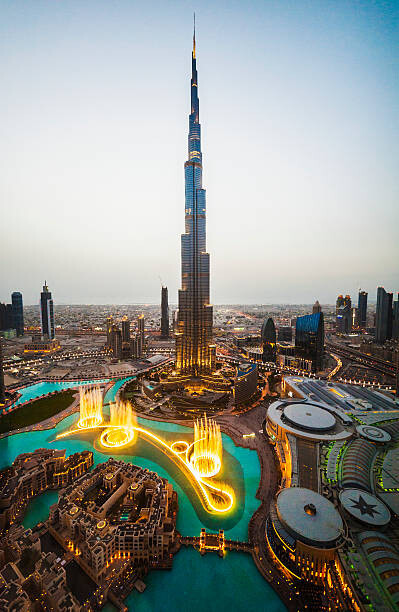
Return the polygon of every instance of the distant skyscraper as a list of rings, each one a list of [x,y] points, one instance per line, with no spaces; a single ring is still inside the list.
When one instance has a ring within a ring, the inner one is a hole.
[[[181,238],[182,287],[179,291],[178,321],[176,333],[176,369],[181,373],[196,376],[212,371],[215,364],[215,347],[211,347],[213,319],[213,310],[210,304],[209,277],[209,255],[206,251],[206,204],[205,191],[202,187],[201,127],[199,121],[198,83],[196,61],[195,36],[194,30],[192,58],[191,97],[191,112],[189,116],[188,159],[185,163],[185,232]]]
[[[143,350],[142,339],[140,334],[136,333],[131,337],[130,346],[130,353],[132,358],[135,359],[140,359],[143,355]]]
[[[292,327],[290,326],[279,326],[278,329],[278,340],[280,341],[291,342],[292,340]]]
[[[348,295],[345,296],[339,295],[336,302],[336,329],[341,333],[348,333],[352,330],[353,315],[351,297]]]
[[[112,326],[111,335],[111,347],[114,358],[120,359],[122,355],[122,336],[120,328],[116,325],[115,324]]]
[[[13,292],[11,296],[12,301],[13,321],[13,326],[16,330],[17,336],[24,336],[24,323],[23,304],[23,300],[21,292]]]
[[[112,315],[111,315],[106,318],[106,327],[107,347],[110,348],[111,348],[111,336],[113,325],[113,319]]]
[[[313,306],[312,313],[315,314],[320,313],[322,310],[321,306],[318,300],[317,299]]]
[[[324,346],[324,321],[323,312],[314,314],[297,317],[295,341],[295,351],[298,356],[312,361],[312,371],[318,371],[323,368]]]
[[[41,293],[40,304],[41,324],[43,337],[47,338],[51,340],[55,338],[54,308],[52,296],[45,281],[45,284]]]
[[[365,329],[367,324],[367,307],[368,293],[365,291],[359,291],[358,298],[358,310],[357,314],[358,316],[358,324],[360,328]]]
[[[12,329],[14,324],[13,317],[13,305],[11,304],[7,304],[5,305],[6,309],[5,324],[5,329]]]
[[[265,320],[262,326],[261,333],[262,349],[263,347],[262,360],[264,362],[276,362],[276,331],[274,323],[272,318],[267,318],[269,319]]]
[[[124,317],[121,324],[122,328],[122,342],[130,342],[130,322],[127,317]]]
[[[168,294],[168,288],[163,286],[162,285],[161,296],[161,337],[165,338],[169,338],[169,317]]]
[[[376,342],[383,344],[388,339],[392,338],[392,319],[393,313],[392,309],[393,295],[392,293],[387,293],[383,287],[378,287],[377,292],[376,321]]]
[[[343,295],[340,294],[337,299],[336,302],[336,314],[338,314],[338,309],[343,306],[344,306],[344,299]]]
[[[142,347],[144,346],[145,336],[145,323],[144,314],[142,314],[138,316],[138,322],[137,320],[138,326],[138,333],[140,337]]]
[[[392,333],[392,338],[397,339],[399,339],[399,293],[398,293],[396,302],[394,300],[393,307],[393,314]]]
[[[7,304],[1,303],[0,306],[0,330],[3,331],[10,328],[11,327],[10,322],[10,308],[12,308],[11,304]]]
[[[0,405],[5,404],[5,386],[4,381],[3,362],[3,341],[1,335],[0,337]]]

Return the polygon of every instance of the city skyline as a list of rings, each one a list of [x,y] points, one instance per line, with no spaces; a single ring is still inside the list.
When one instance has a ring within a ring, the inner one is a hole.
[[[206,120],[207,189],[211,194],[207,242],[212,255],[211,302],[219,304],[254,303],[333,303],[338,292],[356,295],[359,288],[367,290],[372,303],[378,285],[395,292],[399,286],[396,201],[397,185],[394,105],[397,94],[394,72],[396,7],[380,3],[360,9],[344,3],[332,14],[314,3],[289,11],[273,2],[266,6],[256,2],[249,7],[201,6],[199,16],[203,98]],[[4,267],[2,300],[14,290],[21,290],[26,304],[38,303],[37,287],[47,277],[57,303],[158,303],[158,274],[169,288],[171,303],[177,302],[179,255],[177,238],[181,230],[180,202],[183,196],[182,157],[185,145],[184,122],[180,121],[188,100],[183,84],[188,72],[187,56],[191,11],[177,3],[157,11],[121,3],[118,12],[102,2],[68,10],[38,2],[36,11],[28,4],[23,11],[9,5],[3,12],[4,39],[5,95],[1,103],[6,125],[0,152],[4,170],[0,185],[7,224],[15,230],[4,235],[2,254]],[[168,151],[157,171],[157,182],[152,180],[161,127]],[[167,123],[159,119],[160,90]],[[14,254],[15,231],[19,241],[19,258]],[[117,239],[122,232],[129,232],[130,240]],[[161,54],[165,71],[157,70]],[[103,283],[112,273],[113,283]]]

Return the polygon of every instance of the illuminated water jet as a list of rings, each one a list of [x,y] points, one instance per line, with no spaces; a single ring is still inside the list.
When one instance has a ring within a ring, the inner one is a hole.
[[[194,442],[192,446],[193,450],[190,457],[190,461],[194,469],[200,477],[204,477],[209,478],[216,475],[220,471],[222,463],[222,440],[220,427],[213,419],[208,419],[205,414],[203,419],[197,420],[194,424]]]
[[[109,448],[111,447],[115,448],[125,446],[133,442],[135,435],[135,429],[137,424],[135,415],[129,402],[119,402],[110,406],[110,421],[109,425],[102,434],[100,438],[100,441],[102,445]]]
[[[98,427],[103,421],[102,409],[103,405],[103,398],[101,390],[99,386],[86,389],[83,387],[79,387],[80,401],[80,415],[78,423],[78,427],[81,429],[89,429]]]

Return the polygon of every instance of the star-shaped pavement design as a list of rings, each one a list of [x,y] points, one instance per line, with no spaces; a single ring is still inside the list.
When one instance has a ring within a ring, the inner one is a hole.
[[[361,515],[365,515],[365,514],[370,516],[373,518],[375,513],[376,514],[381,514],[375,509],[377,506],[377,504],[368,504],[362,496],[363,495],[359,495],[359,499],[358,500],[352,499],[350,501],[354,502],[353,508],[357,509],[360,511]]]

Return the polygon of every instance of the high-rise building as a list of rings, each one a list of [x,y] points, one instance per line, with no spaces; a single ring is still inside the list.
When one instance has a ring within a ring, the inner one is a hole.
[[[143,350],[142,339],[140,335],[141,334],[136,333],[131,337],[130,346],[130,354],[133,359],[140,359],[143,355]]]
[[[114,324],[111,331],[111,348],[114,358],[120,359],[122,355],[122,336],[120,328]]]
[[[338,332],[343,333],[348,333],[352,330],[353,315],[352,304],[350,296],[348,295],[345,296],[339,295],[336,302],[336,328]]]
[[[269,317],[268,319],[264,321],[261,331],[261,339],[263,351],[262,356],[262,360],[264,363],[269,362],[276,362],[276,330],[273,319]]]
[[[352,306],[352,304],[350,295],[346,295],[344,299],[344,306],[348,306],[350,309]]]
[[[121,323],[122,331],[122,342],[130,342],[130,323],[129,319],[125,316],[122,320],[122,325]]]
[[[302,316],[297,318],[295,340],[295,351],[298,356],[312,361],[312,371],[315,372],[323,369],[324,345],[324,321],[323,312]]]
[[[321,306],[318,300],[316,300],[313,306],[312,313],[315,314],[320,313],[322,310]]]
[[[141,343],[142,347],[144,347],[145,335],[145,323],[144,314],[142,314],[138,316],[137,324],[138,330],[139,337],[140,335]]]
[[[383,287],[378,287],[377,292],[376,321],[376,342],[383,344],[384,342],[392,337],[392,321],[393,313],[392,309],[393,297],[393,293],[387,293]]]
[[[1,335],[0,337],[0,406],[5,404],[5,385],[4,381],[3,362],[3,341]]]
[[[161,338],[169,338],[169,317],[168,294],[168,288],[163,286],[162,285],[161,294]]]
[[[111,315],[106,318],[106,330],[107,344],[107,348],[111,348],[111,336],[113,324],[113,319],[112,315]]]
[[[0,303],[0,330],[2,331],[6,329],[6,304],[4,303]]]
[[[0,303],[0,330],[4,331],[13,328],[13,315],[12,304]]]
[[[342,294],[341,294],[337,297],[336,304],[336,314],[338,314],[338,309],[343,306],[344,306],[344,298]]]
[[[290,326],[279,326],[278,329],[278,339],[279,341],[290,342],[292,341],[293,334],[292,333],[292,327]]]
[[[23,304],[23,300],[21,292],[13,292],[11,296],[12,301],[13,321],[13,326],[16,330],[17,336],[24,336],[24,323]]]
[[[399,293],[398,293],[396,302],[394,300],[393,307],[393,313],[392,332],[392,338],[397,339],[399,339]]]
[[[54,308],[52,296],[45,281],[41,294],[40,303],[40,310],[41,320],[42,336],[51,340],[55,338]]]
[[[363,329],[365,329],[367,325],[367,308],[368,292],[360,290],[358,296],[358,313],[357,311],[358,319],[358,326]]]
[[[189,116],[188,159],[185,163],[185,232],[181,237],[181,269],[182,279],[178,297],[178,321],[176,335],[176,368],[178,372],[195,376],[211,372],[215,365],[215,347],[211,345],[212,340],[213,310],[210,304],[209,275],[209,255],[206,251],[206,196],[202,184],[201,127],[199,121],[198,77],[196,63],[195,31],[194,29],[192,60],[191,97],[191,111]]]

